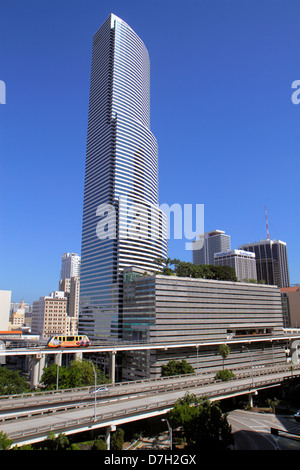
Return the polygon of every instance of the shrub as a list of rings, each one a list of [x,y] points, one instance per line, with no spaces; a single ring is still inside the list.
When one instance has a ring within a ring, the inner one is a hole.
[[[222,370],[218,371],[215,377],[216,380],[228,381],[229,380],[232,378],[236,377],[235,376],[233,372],[227,369]]]
[[[121,450],[123,449],[124,441],[124,430],[120,428],[119,428],[112,434],[111,441],[111,450]]]

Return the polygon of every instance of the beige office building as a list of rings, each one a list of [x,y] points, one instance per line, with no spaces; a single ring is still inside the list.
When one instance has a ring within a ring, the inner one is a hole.
[[[37,301],[33,302],[32,323],[32,333],[40,335],[41,339],[47,339],[54,335],[73,335],[77,333],[76,325],[77,325],[74,317],[70,317],[67,313],[67,302],[68,300],[64,293],[60,291],[55,291],[48,296],[42,297]]]

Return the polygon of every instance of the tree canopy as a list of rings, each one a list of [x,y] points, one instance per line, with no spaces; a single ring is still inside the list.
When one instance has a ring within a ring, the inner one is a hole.
[[[169,275],[175,275],[179,277],[203,278],[208,279],[231,281],[237,281],[236,274],[234,268],[228,266],[202,265],[196,265],[190,262],[184,262],[177,259],[173,259],[167,258],[165,259],[161,258],[157,258],[155,261],[160,268],[158,274]],[[173,270],[170,265],[174,266]]]
[[[11,447],[13,443],[13,441],[7,437],[7,434],[2,431],[0,431],[0,450],[9,450]]]
[[[228,445],[232,443],[232,438],[231,427],[228,422],[227,418],[227,414],[222,412],[219,402],[215,402],[211,403],[208,398],[204,397],[198,398],[194,395],[186,394],[184,398],[177,400],[173,408],[170,412],[169,417],[173,429],[182,426],[188,447],[209,450],[225,449]]]
[[[59,379],[59,389],[73,388],[77,387],[93,385],[95,384],[95,378],[93,366],[89,361],[84,360],[82,361],[71,361],[70,365],[66,367],[59,367],[58,375]],[[57,383],[57,364],[53,364],[44,369],[41,379],[41,383],[45,388],[47,390],[52,390],[56,389]],[[97,384],[102,384],[110,382],[99,369],[94,366],[97,374]]]
[[[161,369],[161,373],[162,377],[168,376],[181,375],[193,373],[195,372],[194,368],[184,360],[180,361],[170,360],[166,365],[162,365]]]
[[[5,367],[0,367],[0,395],[7,395],[20,394],[30,392],[31,388],[24,377],[20,375],[20,371],[15,371],[9,370]]]

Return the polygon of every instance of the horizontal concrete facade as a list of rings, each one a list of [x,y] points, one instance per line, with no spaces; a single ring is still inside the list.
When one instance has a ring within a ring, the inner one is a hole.
[[[280,289],[275,286],[247,283],[185,278],[158,275],[156,276],[141,276],[132,278],[132,282],[124,282],[123,327],[123,339],[131,341],[146,341],[163,343],[197,341],[221,341],[225,343],[232,339],[240,339],[250,337],[260,339],[255,348],[251,346],[252,360],[258,365],[285,361],[284,343],[271,344],[268,337],[282,333],[283,323]],[[222,367],[222,360],[215,345],[195,349],[191,348],[143,353],[127,354],[124,363],[123,375],[128,379],[133,376],[148,377],[159,376],[161,365],[171,359],[186,359],[196,369]],[[242,355],[241,345],[231,348],[230,359],[226,359],[226,363],[238,367],[247,355],[244,348]],[[262,341],[266,337],[266,342]]]

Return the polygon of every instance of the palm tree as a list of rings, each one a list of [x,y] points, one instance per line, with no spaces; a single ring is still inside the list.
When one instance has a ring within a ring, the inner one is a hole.
[[[225,359],[229,356],[230,352],[230,349],[228,345],[227,344],[223,344],[219,346],[219,354],[222,356],[223,360],[223,371],[224,369],[224,363]]]

